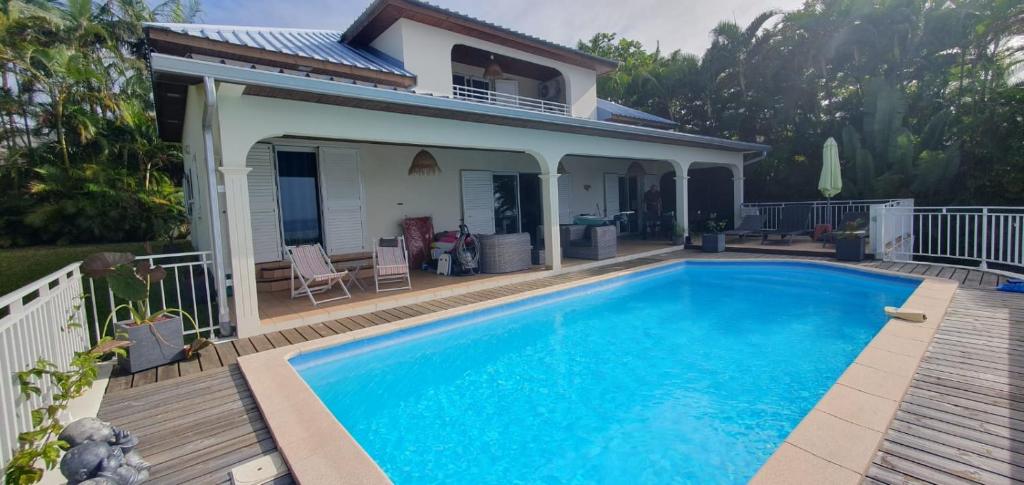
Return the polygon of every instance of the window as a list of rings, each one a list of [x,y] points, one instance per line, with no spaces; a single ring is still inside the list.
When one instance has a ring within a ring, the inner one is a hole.
[[[518,174],[512,173],[495,173],[493,177],[495,234],[508,234],[520,232],[520,212],[519,201]]]
[[[317,157],[314,151],[286,151],[278,150],[277,154],[281,213],[281,218],[285,244],[289,245],[322,243],[322,236]]]
[[[491,84],[488,80],[461,74],[453,74],[453,83],[454,89],[453,93],[455,97],[462,97],[486,100],[490,99],[490,95],[482,91],[491,91]]]

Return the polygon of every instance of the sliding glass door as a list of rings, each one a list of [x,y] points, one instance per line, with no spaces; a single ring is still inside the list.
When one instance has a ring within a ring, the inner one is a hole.
[[[277,149],[277,156],[279,195],[284,243],[289,246],[301,244],[318,244],[323,242],[322,233],[319,188],[319,178],[316,152],[311,150]]]

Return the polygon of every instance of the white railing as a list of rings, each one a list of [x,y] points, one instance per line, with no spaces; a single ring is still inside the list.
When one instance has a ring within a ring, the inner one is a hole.
[[[453,98],[474,102],[548,113],[566,116],[570,116],[571,112],[568,105],[563,103],[532,98],[458,85],[453,85]]]
[[[877,257],[890,260],[908,261],[913,258],[906,254],[905,248],[912,244],[914,234],[912,224],[908,224],[914,205],[914,199],[897,199],[885,204],[872,206],[871,211],[869,234],[869,242],[872,253]],[[885,211],[889,209],[899,209],[899,212],[891,212],[886,218]]]
[[[16,373],[32,368],[39,359],[45,359],[54,364],[61,370],[68,370],[73,353],[88,349],[90,342],[82,303],[83,289],[78,263],[74,263],[16,291],[0,297],[0,411],[0,468],[4,467],[18,447],[17,435],[32,428],[31,410],[49,404],[55,390],[48,381],[40,383],[42,394],[26,400],[21,395]],[[69,326],[69,321],[79,324]]]
[[[929,259],[956,262],[977,262],[983,269],[992,264],[1024,268],[1024,207],[966,207],[887,207],[881,210],[885,230],[904,235],[903,243],[894,245],[883,253],[886,260]]]
[[[870,213],[872,207],[884,205],[903,200],[910,200],[912,204],[912,199],[874,199],[872,200],[851,200],[780,202],[744,203],[743,208],[745,213],[755,212],[761,215],[763,219],[764,229],[774,230],[778,229],[784,207],[795,205],[804,205],[812,207],[806,229],[810,230],[820,224],[829,224],[835,227],[841,220],[843,215],[849,212],[859,212]]]
[[[195,319],[198,329],[185,320],[183,329],[186,336],[197,334],[209,338],[215,337],[214,333],[219,325],[215,292],[216,286],[213,278],[212,257],[211,252],[188,252],[182,253],[136,256],[136,261],[148,261],[151,265],[164,267],[168,274],[161,282],[153,284],[149,297],[150,312],[155,312],[163,309],[172,308],[183,310],[188,313]],[[112,335],[113,329],[105,324],[110,310],[126,302],[118,300],[102,282],[86,277],[86,288],[92,297],[88,299],[89,319],[92,325],[93,335],[99,335],[105,330],[108,335]],[[117,313],[116,320],[127,320],[129,316],[126,308]]]

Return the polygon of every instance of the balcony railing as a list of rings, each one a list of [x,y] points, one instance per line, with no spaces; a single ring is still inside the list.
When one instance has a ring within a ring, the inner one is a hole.
[[[567,116],[571,115],[568,104],[531,98],[458,85],[453,85],[453,98],[479,103],[494,105]]]

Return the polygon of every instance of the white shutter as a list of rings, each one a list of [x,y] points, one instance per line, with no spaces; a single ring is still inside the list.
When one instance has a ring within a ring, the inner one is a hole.
[[[276,180],[276,170],[273,162],[272,147],[267,144],[255,144],[247,154],[246,165],[252,170],[247,174],[254,252],[255,263],[278,261],[283,260]]]
[[[325,249],[330,255],[364,251],[364,229],[361,180],[359,170],[357,150],[338,148],[320,148],[319,153],[321,204]]]
[[[619,189],[619,181],[620,175],[616,174],[604,174],[605,198],[605,217],[612,217],[616,215],[620,212]]]
[[[463,222],[473,234],[491,234],[495,233],[493,173],[489,171],[462,170],[461,174],[462,190]]]
[[[572,190],[571,177],[568,173],[558,176],[558,190],[559,212],[559,220],[561,224],[573,224],[573,219],[571,206],[572,194]]]

